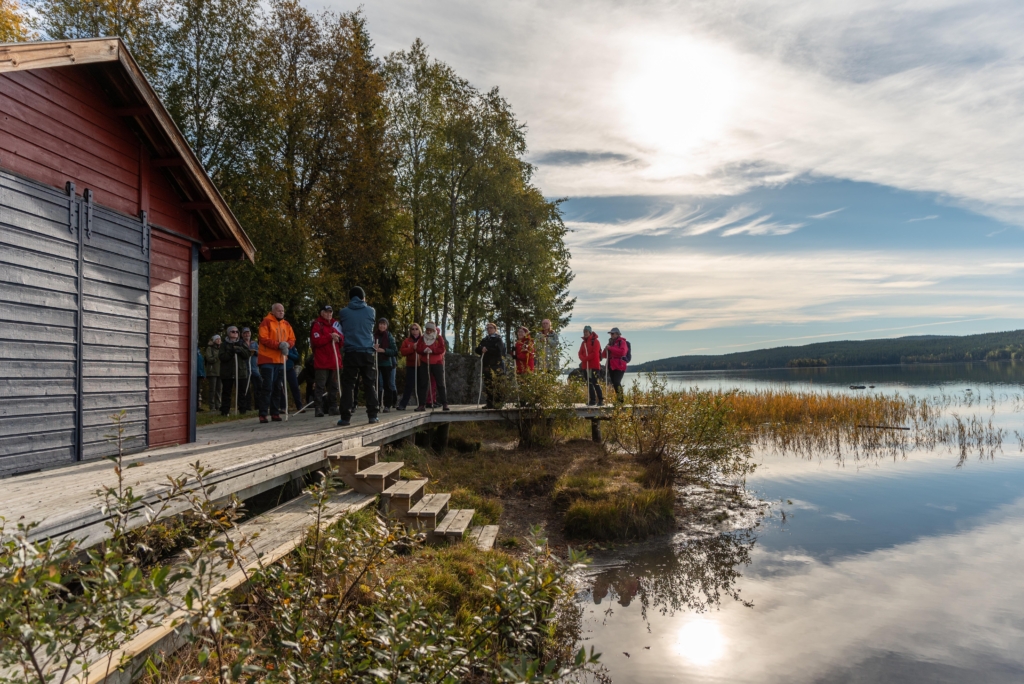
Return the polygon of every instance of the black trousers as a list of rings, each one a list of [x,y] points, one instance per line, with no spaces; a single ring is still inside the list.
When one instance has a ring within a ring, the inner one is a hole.
[[[414,366],[406,366],[405,373],[404,390],[402,398],[399,404],[399,408],[404,409],[415,399],[417,399],[418,392],[417,383],[419,371],[422,367],[418,369]]]
[[[280,364],[265,364],[259,366],[261,378],[261,384],[259,396],[259,416],[265,416],[269,415],[276,416],[284,411],[283,401],[284,397],[283,391],[285,373]]]
[[[258,398],[260,394],[261,378],[258,373],[253,373],[248,376],[248,380],[245,378],[241,379],[239,385],[239,397],[238,404],[240,412],[246,412],[252,409],[255,404],[258,404]],[[248,382],[248,392],[246,388],[246,382]]]
[[[603,392],[600,383],[600,371],[593,369],[589,369],[585,371],[587,377],[588,385],[589,400],[588,405],[596,405],[603,404]]]
[[[425,405],[430,385],[430,379],[432,376],[436,384],[437,392],[437,396],[436,401],[443,405],[447,405],[447,396],[445,384],[444,369],[443,363],[437,364],[424,365],[419,368],[418,377],[419,386],[418,390],[419,394],[419,406]]]
[[[313,399],[314,407],[326,413],[335,406],[338,400],[338,386],[337,371],[334,369],[316,369],[314,372],[315,383],[314,381]]]
[[[232,400],[235,388],[235,380],[231,378],[221,378],[222,389],[221,390],[221,398],[220,411],[221,415],[228,415],[230,411],[233,407]],[[245,380],[243,378],[239,380],[239,411],[242,412],[242,401],[241,397],[244,390]]]
[[[623,394],[622,381],[625,371],[619,370],[609,370],[609,380],[613,387],[616,394],[616,401],[621,402],[623,401]]]
[[[483,390],[485,397],[485,408],[496,408],[495,400],[497,376],[503,375],[503,369],[498,365],[493,367],[483,367]]]
[[[375,417],[378,412],[377,389],[377,380],[375,368],[375,353],[344,352],[342,376],[342,393],[340,413],[340,417],[345,420],[350,420],[355,400],[355,390],[357,382],[361,377],[368,417]]]

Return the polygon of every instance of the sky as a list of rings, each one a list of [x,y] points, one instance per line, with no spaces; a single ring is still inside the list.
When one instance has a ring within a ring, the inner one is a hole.
[[[622,328],[637,362],[690,353],[719,353],[832,340],[931,334],[964,334],[1024,328],[1024,162],[1024,3],[1001,0],[690,0],[686,2],[371,0],[362,5],[379,55],[408,47],[416,37],[481,90],[497,86],[528,127],[529,161],[536,165],[536,184],[549,198],[563,198],[577,302],[570,327]],[[319,6],[346,11],[356,7],[330,0]]]

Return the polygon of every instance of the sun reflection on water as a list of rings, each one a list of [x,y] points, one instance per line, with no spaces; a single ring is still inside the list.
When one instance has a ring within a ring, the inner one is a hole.
[[[683,624],[677,635],[674,648],[676,653],[692,665],[699,667],[707,667],[721,659],[725,652],[726,646],[726,640],[717,621],[705,616],[693,616]]]

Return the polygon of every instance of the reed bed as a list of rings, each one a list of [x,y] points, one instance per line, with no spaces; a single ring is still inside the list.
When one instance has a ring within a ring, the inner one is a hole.
[[[840,460],[847,458],[905,457],[908,452],[917,449],[932,450],[943,446],[959,456],[959,466],[974,454],[982,458],[992,458],[1002,447],[1005,431],[993,424],[991,417],[962,413],[962,409],[990,409],[994,414],[997,398],[968,392],[963,394],[942,394],[935,398],[920,398],[910,395],[876,393],[852,395],[833,392],[800,392],[781,389],[764,389],[755,391],[724,391],[718,393],[730,408],[732,420],[747,432],[753,447],[808,457],[830,456]],[[681,394],[696,396],[696,389]]]

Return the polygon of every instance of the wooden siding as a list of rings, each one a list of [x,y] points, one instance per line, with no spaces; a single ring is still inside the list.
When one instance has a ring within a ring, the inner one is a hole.
[[[151,306],[150,317],[151,342],[149,406],[149,441],[151,446],[157,446],[188,442],[190,422],[189,407],[191,380],[191,357],[196,351],[191,349],[192,299],[192,243],[155,230],[152,234]]]
[[[75,217],[65,194],[0,171],[0,365],[5,370],[0,378],[0,476],[74,462],[77,453],[78,299],[79,237],[70,226]]]

